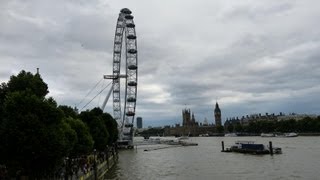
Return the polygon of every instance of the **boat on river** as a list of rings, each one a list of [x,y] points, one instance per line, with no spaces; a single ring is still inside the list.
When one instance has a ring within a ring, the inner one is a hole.
[[[291,133],[277,134],[276,137],[296,137],[299,135],[297,133],[291,132]]]
[[[290,133],[286,133],[284,134],[286,138],[287,137],[297,137],[299,135],[296,133],[292,132]]]
[[[223,136],[228,137],[236,137],[239,136],[235,133],[227,133]]]
[[[225,150],[222,150],[222,152],[236,152],[240,153],[257,154],[270,154],[270,147],[266,146],[263,144],[255,144],[254,141],[236,141],[235,144]],[[272,151],[274,154],[280,154],[282,153],[282,149],[278,147],[274,147],[273,146]]]
[[[261,133],[261,135],[259,136],[264,137],[275,137],[275,134],[273,133]]]

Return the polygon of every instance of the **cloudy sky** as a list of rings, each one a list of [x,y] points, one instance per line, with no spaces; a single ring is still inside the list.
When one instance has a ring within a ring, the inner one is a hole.
[[[319,26],[320,12],[320,1],[314,0],[260,0],[232,0],[135,0],[119,1],[115,0],[0,0],[0,82],[7,82],[10,76],[24,70],[34,72],[39,68],[44,81],[48,83],[51,96],[60,104],[76,106],[81,109],[109,82],[105,79],[86,98],[86,95],[104,75],[112,73],[112,63],[113,41],[116,21],[121,8],[126,7],[133,11],[138,40],[139,67],[138,96],[136,115],[144,118],[144,125],[159,125],[181,123],[181,109],[190,108],[195,114],[196,120],[202,123],[205,117],[212,124],[214,103],[218,101],[222,111],[223,119],[255,113],[269,113],[290,112],[314,114],[320,114],[320,30]],[[106,90],[83,109],[101,105],[106,95]],[[110,101],[105,111],[113,113]]]

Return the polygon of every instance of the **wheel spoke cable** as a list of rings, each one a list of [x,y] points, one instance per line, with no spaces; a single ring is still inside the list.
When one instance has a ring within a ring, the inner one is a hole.
[[[102,77],[94,86],[85,96],[76,106],[76,107],[80,105],[89,95],[100,83],[103,79]]]
[[[86,105],[81,108],[81,111],[88,105],[98,96],[113,82],[111,82],[105,86],[102,90],[98,92],[98,94],[93,97]]]

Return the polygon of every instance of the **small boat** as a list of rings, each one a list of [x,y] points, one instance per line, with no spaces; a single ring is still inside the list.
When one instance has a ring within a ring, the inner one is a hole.
[[[207,133],[205,134],[200,134],[199,137],[209,137],[209,134]]]
[[[235,152],[253,154],[270,154],[270,148],[262,144],[255,144],[254,141],[236,141],[235,144],[225,150],[221,151],[224,152]],[[278,147],[273,147],[272,150],[274,154],[280,154],[282,153],[282,149]]]
[[[227,137],[237,137],[237,134],[235,133],[228,133],[223,136]]]
[[[198,146],[198,143],[191,142],[183,141],[179,141],[179,143],[183,146]]]
[[[190,138],[187,136],[182,136],[177,138],[179,139],[177,140],[185,140]]]
[[[287,137],[297,137],[299,135],[296,133],[292,132],[290,133],[285,133],[284,136]]]
[[[261,133],[261,137],[275,137],[275,134],[273,133]]]
[[[297,133],[291,132],[291,133],[277,134],[276,137],[296,137],[299,135]]]

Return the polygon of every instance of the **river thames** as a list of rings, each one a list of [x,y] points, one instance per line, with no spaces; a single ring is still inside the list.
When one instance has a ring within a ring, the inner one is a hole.
[[[144,179],[147,180],[159,179],[178,180],[195,179],[199,180],[214,179],[280,179],[308,179],[312,180],[320,179],[320,137],[302,137],[286,138],[239,137],[193,137],[188,140],[199,144],[196,146],[187,146],[177,147],[166,145],[140,145],[137,149],[121,151],[119,153],[119,160],[105,178],[107,179],[136,180]],[[276,155],[253,155],[234,153],[225,153],[221,152],[221,141],[224,141],[226,147],[230,147],[236,140],[248,140],[267,145],[269,141],[272,141],[274,147],[281,147],[283,153]],[[169,148],[146,151],[144,149],[154,149],[161,146]]]

